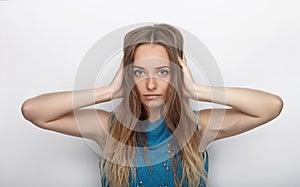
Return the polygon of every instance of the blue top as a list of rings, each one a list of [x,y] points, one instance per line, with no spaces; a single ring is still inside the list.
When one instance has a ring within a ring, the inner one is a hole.
[[[170,155],[172,148],[170,143],[172,133],[169,129],[164,119],[161,118],[153,122],[146,120],[146,126],[147,148],[147,158],[150,163],[151,167],[147,167],[146,163],[143,156],[142,147],[137,149],[136,158],[133,163],[136,169],[136,180],[133,180],[132,176],[130,173],[129,183],[129,187],[149,187],[162,186],[175,187],[174,180],[173,182],[174,177],[172,167],[172,162],[169,156],[175,155],[174,156],[176,159],[178,155],[181,161],[181,156],[180,151],[176,154],[174,153]],[[176,170],[176,174],[180,180],[182,176],[182,166],[180,161]],[[207,154],[206,155],[205,169],[208,174],[208,154],[206,150],[203,154]],[[204,181],[201,178],[201,183],[199,187],[205,187]],[[183,186],[188,186],[187,182],[185,179]],[[102,179],[102,185],[104,186],[105,179]],[[142,146],[138,141],[137,142],[138,146]]]

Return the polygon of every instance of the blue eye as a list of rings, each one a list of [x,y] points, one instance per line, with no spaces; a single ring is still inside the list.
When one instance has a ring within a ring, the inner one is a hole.
[[[143,71],[139,70],[134,70],[134,75],[137,76],[141,76],[145,73]]]
[[[161,76],[164,76],[168,74],[168,71],[166,70],[160,70],[159,73]]]

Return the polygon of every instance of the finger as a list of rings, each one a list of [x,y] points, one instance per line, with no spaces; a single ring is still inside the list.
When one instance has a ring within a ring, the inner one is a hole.
[[[180,66],[184,65],[183,61],[178,55],[178,61],[180,65]]]
[[[184,62],[179,56],[178,58],[179,62],[182,68],[182,71],[188,75],[193,82],[193,79],[192,74],[190,70]]]
[[[124,67],[124,59],[122,58],[119,69],[119,71],[123,71]]]
[[[180,57],[178,55],[178,60],[181,67],[182,68],[185,70],[187,67],[186,65]]]
[[[183,53],[183,62],[186,66],[187,65],[187,61],[184,51]]]

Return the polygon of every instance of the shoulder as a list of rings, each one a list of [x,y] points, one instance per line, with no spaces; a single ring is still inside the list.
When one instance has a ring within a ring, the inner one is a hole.
[[[106,136],[109,129],[109,127],[111,116],[111,112],[105,111],[106,110],[97,109],[96,112],[98,119],[98,123],[101,128],[100,130],[97,130],[95,137],[92,139],[100,145],[101,144],[102,144]]]
[[[208,132],[213,131],[215,135],[216,132],[214,132],[216,129],[212,127],[214,124],[215,123],[219,124],[222,120],[223,119],[219,118],[221,116],[222,118],[222,115],[217,114],[223,112],[215,109],[214,114],[213,116],[215,117],[214,120],[211,120],[212,115],[213,111],[212,109],[208,108],[206,109],[205,109],[194,111],[196,116],[198,117],[198,126],[200,131],[201,129],[207,133],[210,133]],[[211,127],[213,128],[208,128]]]
[[[100,121],[105,128],[108,129],[110,120],[112,113],[113,112],[110,112],[103,110],[98,109],[96,110]]]
[[[197,117],[198,117],[198,122],[201,123],[207,123],[209,120],[211,113],[211,109],[203,109],[201,110],[195,110],[194,112]]]
[[[201,150],[206,150],[212,142],[214,142],[217,135],[219,131],[217,125],[218,127],[218,123],[217,122],[214,126],[214,121],[216,120],[210,120],[211,114],[211,109],[204,109],[200,110],[194,111],[195,114],[198,118],[197,123],[197,127],[198,131],[200,131],[201,140],[200,147],[201,145]],[[207,151],[203,151],[206,152],[207,155]]]
[[[207,123],[206,125],[207,120],[206,116],[208,115],[203,115],[203,113],[206,113],[202,111],[204,110],[193,110],[193,111],[197,117],[198,118],[197,123],[197,129],[200,131],[202,131],[206,129]]]

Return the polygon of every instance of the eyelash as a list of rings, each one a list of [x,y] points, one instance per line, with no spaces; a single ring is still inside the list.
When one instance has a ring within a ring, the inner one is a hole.
[[[137,75],[138,71],[139,72],[145,73],[143,71],[139,70],[135,70],[133,71],[134,75],[135,76],[139,77],[143,75]],[[165,72],[165,74],[163,75],[159,75],[161,76],[165,76],[169,74],[169,71],[167,70],[161,70],[158,72]]]

